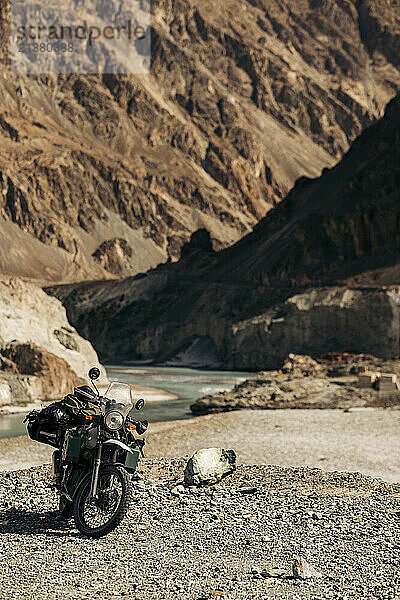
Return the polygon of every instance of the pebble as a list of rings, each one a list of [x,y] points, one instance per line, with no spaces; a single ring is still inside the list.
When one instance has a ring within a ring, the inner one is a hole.
[[[292,570],[294,578],[305,579],[309,579],[315,577],[322,577],[321,573],[311,565],[308,562],[304,557],[300,556],[295,558],[292,565]]]

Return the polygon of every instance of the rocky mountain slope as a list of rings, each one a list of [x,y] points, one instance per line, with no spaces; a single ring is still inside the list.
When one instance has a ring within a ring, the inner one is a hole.
[[[400,35],[399,10],[397,0],[231,0],[228,7],[222,0],[157,0],[153,1],[151,76],[16,75],[7,71],[8,1],[0,0],[0,15],[2,59],[0,86],[0,272],[50,282],[106,278],[145,271],[170,257],[175,259],[193,231],[203,227],[209,229],[215,250],[237,241],[285,195],[299,176],[316,177],[324,167],[332,166],[362,129],[382,115],[383,108],[400,87]]]
[[[79,336],[76,331],[67,321],[64,307],[55,298],[51,298],[36,286],[14,279],[1,278],[0,283],[0,412],[14,410],[18,407],[46,400],[57,399],[70,392],[73,386],[87,381],[86,377],[89,367],[98,364],[98,358],[90,343]]]
[[[252,233],[230,248],[215,253],[204,241],[204,234],[194,234],[179,263],[164,265],[142,277],[130,278],[121,281],[62,287],[52,291],[66,304],[68,316],[81,333],[90,339],[102,357],[139,359],[153,357],[161,361],[189,348],[198,337],[213,344],[223,365],[236,368],[275,369],[289,352],[316,355],[331,351],[369,352],[381,358],[399,357],[400,339],[400,300],[399,175],[400,95],[389,104],[384,118],[364,132],[337,166],[314,180],[301,179],[290,194],[258,224]]]

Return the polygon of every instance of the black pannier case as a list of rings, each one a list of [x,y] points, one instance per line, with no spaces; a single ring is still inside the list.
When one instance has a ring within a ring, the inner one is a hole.
[[[70,425],[71,419],[66,409],[59,403],[54,403],[38,411],[32,411],[27,417],[28,422],[27,427],[28,434],[30,438],[36,441],[50,445],[54,447],[59,447],[61,442],[63,433]]]

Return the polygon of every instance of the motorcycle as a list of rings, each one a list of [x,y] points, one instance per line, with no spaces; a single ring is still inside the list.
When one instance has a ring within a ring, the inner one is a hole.
[[[73,517],[78,531],[89,537],[98,538],[109,533],[119,525],[127,514],[133,496],[130,477],[134,477],[139,458],[143,453],[144,440],[136,438],[134,434],[143,435],[148,427],[148,421],[136,421],[128,415],[133,408],[131,385],[115,382],[110,384],[105,394],[101,396],[95,382],[101,376],[98,367],[91,367],[88,375],[94,390],[89,386],[78,387],[61,402],[53,404],[39,412],[34,410],[26,416],[28,433],[31,438],[57,448],[53,454],[53,470],[54,486],[60,495],[59,508],[64,519]],[[134,406],[138,410],[142,410],[145,400],[139,399]]]

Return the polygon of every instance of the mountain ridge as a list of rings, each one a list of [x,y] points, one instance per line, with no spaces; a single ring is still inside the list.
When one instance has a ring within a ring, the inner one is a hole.
[[[1,0],[0,15],[3,44],[3,65],[0,80],[0,190],[0,272],[43,282],[112,278],[143,272],[170,258],[175,261],[194,230],[208,228],[215,250],[228,246],[245,235],[270,209],[283,199],[300,175],[317,176],[324,167],[333,166],[364,127],[380,117],[387,102],[400,88],[399,41],[400,26],[396,3],[334,0],[324,3],[314,0],[233,1],[229,6],[207,0],[153,2],[151,76],[14,75],[7,70],[7,1]]]
[[[229,248],[216,252],[194,236],[179,263],[163,265],[145,275],[116,282],[97,282],[49,289],[66,305],[68,318],[84,336],[89,338],[104,359],[147,359],[166,360],[185,350],[199,337],[211,340],[223,365],[228,368],[276,368],[289,352],[308,354],[336,351],[369,352],[385,358],[398,356],[400,348],[399,328],[400,244],[399,228],[400,218],[399,142],[400,130],[400,95],[388,105],[384,117],[361,135],[338,165],[315,180],[300,180],[287,197],[256,226],[253,232]]]

